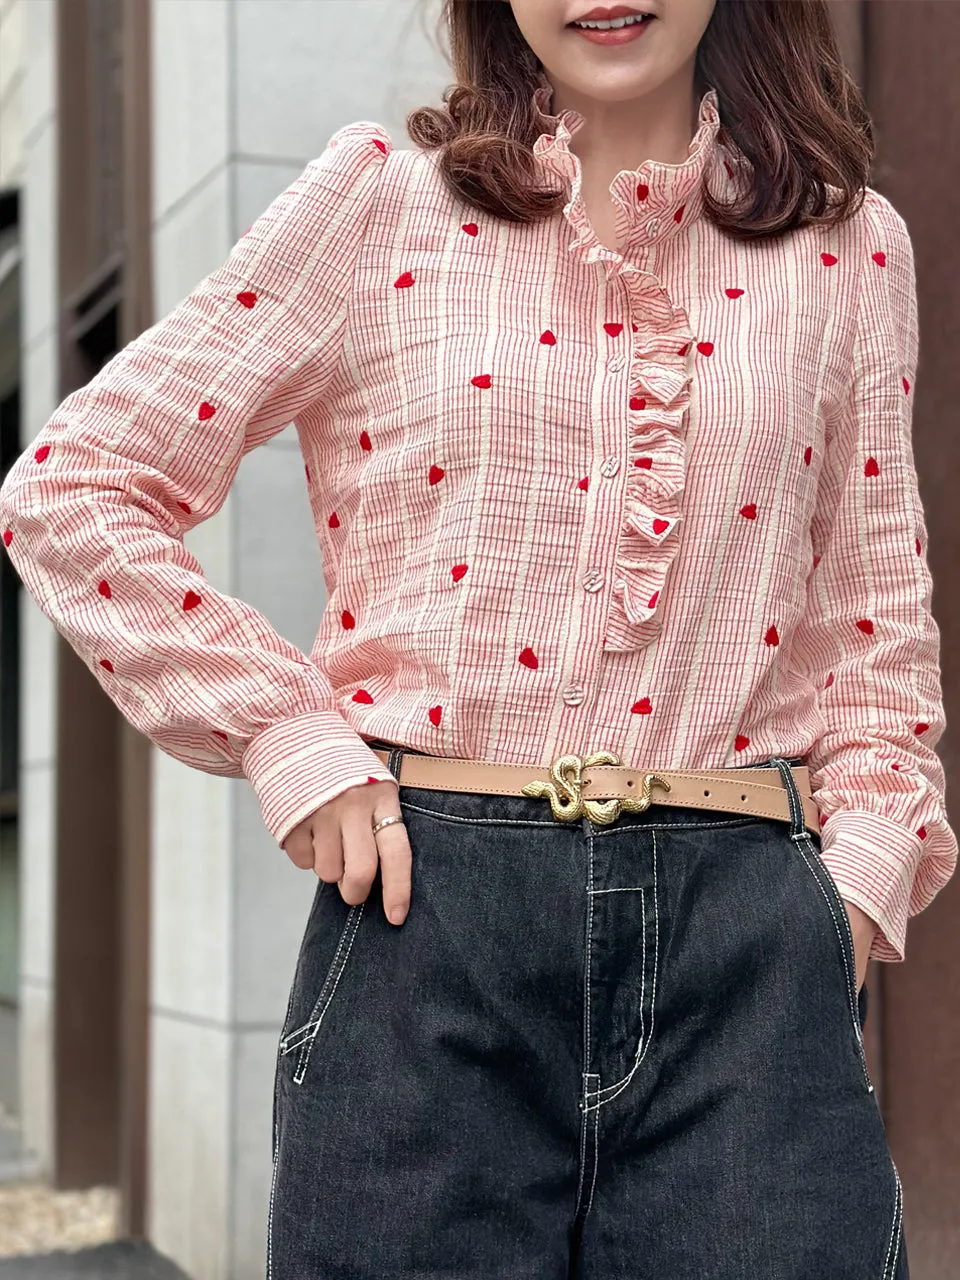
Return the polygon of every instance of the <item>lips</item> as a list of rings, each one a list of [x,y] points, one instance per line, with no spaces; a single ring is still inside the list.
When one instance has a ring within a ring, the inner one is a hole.
[[[634,7],[622,5],[617,5],[612,8],[606,8],[598,6],[585,13],[581,14],[568,25],[572,25],[576,22],[597,20],[598,21],[612,20],[620,17],[645,15],[651,11],[641,10]]]

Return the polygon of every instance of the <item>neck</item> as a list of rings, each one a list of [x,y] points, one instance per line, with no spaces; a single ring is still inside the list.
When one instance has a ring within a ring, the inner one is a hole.
[[[571,108],[584,116],[584,125],[571,140],[570,148],[580,159],[584,175],[592,174],[608,180],[619,171],[636,169],[647,160],[680,165],[687,157],[688,148],[697,128],[700,95],[695,91],[691,76],[684,81],[677,77],[642,97],[616,102],[599,101],[560,85],[554,87],[551,111],[556,115]]]

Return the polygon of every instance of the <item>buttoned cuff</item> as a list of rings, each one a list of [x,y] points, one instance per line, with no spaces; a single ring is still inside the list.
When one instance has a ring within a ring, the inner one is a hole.
[[[836,884],[842,898],[863,910],[879,927],[870,949],[869,958],[891,962],[903,961],[911,891],[922,851],[922,842],[916,834],[882,815],[866,811],[841,810],[831,814],[820,832],[821,856]]]
[[[372,777],[379,781],[397,781],[376,754],[337,711],[321,711],[288,718],[255,735],[243,753],[241,767],[257,794],[265,824],[281,847],[292,829],[322,805],[351,787],[364,784]]]

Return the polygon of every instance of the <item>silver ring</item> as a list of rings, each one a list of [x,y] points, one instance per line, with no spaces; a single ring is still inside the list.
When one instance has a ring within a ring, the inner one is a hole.
[[[382,819],[375,824],[372,829],[374,836],[383,828],[390,824],[404,821],[403,816],[391,815]]]

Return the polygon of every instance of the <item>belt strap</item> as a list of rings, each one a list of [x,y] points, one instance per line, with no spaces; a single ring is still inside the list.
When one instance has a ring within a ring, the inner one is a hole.
[[[632,806],[644,791],[644,778],[660,780],[647,787],[648,802],[791,821],[789,797],[776,768],[723,769],[694,771],[644,770],[605,764],[585,764],[576,757],[563,757],[559,760],[577,760],[581,767],[567,774],[579,773],[579,791],[586,802],[620,801]],[[400,785],[428,789],[523,797],[525,787],[540,783],[539,793],[547,798],[551,784],[557,784],[556,762],[550,767],[459,759],[404,752],[397,781]],[[806,828],[819,835],[819,810],[810,791],[808,766],[795,765],[790,768],[800,796]],[[389,750],[371,748],[385,765],[389,760]],[[578,817],[579,809],[569,816]]]

